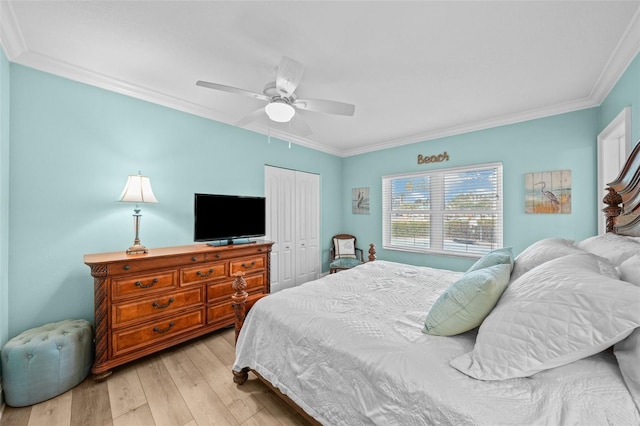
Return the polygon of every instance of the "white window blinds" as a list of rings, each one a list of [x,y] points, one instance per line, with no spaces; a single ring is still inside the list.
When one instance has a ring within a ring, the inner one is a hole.
[[[502,246],[502,163],[487,164],[400,175],[386,176],[382,177],[383,215],[383,248],[419,252],[433,252],[449,254],[477,256]]]

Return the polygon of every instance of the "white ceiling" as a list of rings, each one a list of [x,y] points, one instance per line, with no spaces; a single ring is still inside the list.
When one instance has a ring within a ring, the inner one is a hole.
[[[272,130],[271,134],[321,151],[344,156],[596,106],[603,100],[640,48],[640,1],[353,1],[349,2],[331,1],[66,1],[0,0],[0,40],[10,61],[232,125],[263,104],[248,97],[197,87],[196,80],[205,80],[261,93],[265,84],[274,80],[276,68],[284,54],[306,66],[296,93],[299,97],[335,100],[357,105],[353,118],[305,111],[299,112],[314,132],[305,138]],[[246,127],[267,135],[267,128],[255,122]]]

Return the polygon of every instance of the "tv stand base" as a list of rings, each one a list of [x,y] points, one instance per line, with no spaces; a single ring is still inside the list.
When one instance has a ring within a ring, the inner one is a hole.
[[[221,246],[233,245],[248,244],[256,243],[255,239],[254,241],[253,241],[247,238],[240,238],[236,239],[220,240],[212,241],[205,244],[216,247]]]

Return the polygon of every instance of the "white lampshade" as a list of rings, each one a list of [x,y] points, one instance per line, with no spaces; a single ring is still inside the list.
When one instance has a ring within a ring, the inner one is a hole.
[[[265,111],[269,118],[274,121],[283,123],[288,122],[292,119],[295,114],[295,109],[289,104],[282,100],[276,99],[265,106]]]
[[[153,193],[150,183],[150,179],[148,177],[139,175],[129,175],[126,185],[118,200],[124,202],[147,203],[158,203],[158,201]]]

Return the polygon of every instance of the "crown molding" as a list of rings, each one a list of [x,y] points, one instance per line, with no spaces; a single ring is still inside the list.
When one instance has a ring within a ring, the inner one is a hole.
[[[588,99],[570,102],[518,113],[503,116],[493,119],[485,120],[454,127],[447,128],[397,139],[379,144],[373,145],[358,149],[344,151],[342,156],[347,157],[411,144],[449,137],[482,130],[528,121],[580,110],[598,106],[598,104]]]
[[[589,96],[594,102],[600,105],[609,94],[625,71],[640,51],[640,9],[638,9],[634,15],[624,34],[611,54]]]
[[[0,43],[8,60],[13,62],[17,60],[21,55],[27,51],[27,47],[19,27],[11,4],[7,1],[0,1]]]

